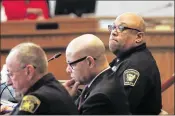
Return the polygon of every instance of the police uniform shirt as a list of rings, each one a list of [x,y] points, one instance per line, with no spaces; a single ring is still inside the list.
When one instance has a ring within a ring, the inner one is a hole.
[[[22,100],[15,108],[12,112],[11,114],[16,115],[25,115],[32,114],[39,115],[43,114],[48,115],[67,115],[74,114],[74,115],[78,114],[78,113],[77,109],[72,99],[68,93],[62,85],[55,79],[51,73],[49,73],[43,77],[32,86],[25,94]]]
[[[149,50],[147,48],[145,43],[137,47],[131,49],[125,52],[120,52],[122,53],[117,54],[117,58],[113,60],[110,64],[111,68],[115,71],[116,71],[116,77],[121,79],[121,81],[123,84],[125,88],[125,90],[127,94],[130,105],[130,109],[132,114],[159,114],[161,110],[162,106],[161,95],[161,84],[160,75],[156,62],[153,57]]]

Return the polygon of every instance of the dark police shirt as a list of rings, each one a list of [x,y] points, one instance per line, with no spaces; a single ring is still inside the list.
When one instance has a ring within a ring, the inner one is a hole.
[[[49,73],[43,77],[37,82],[27,91],[22,100],[15,108],[12,112],[11,114],[14,115],[20,114],[23,115],[33,114],[38,115],[44,114],[49,115],[61,115],[78,114],[77,108],[73,102],[72,98],[70,97],[68,93],[62,85],[55,79],[51,73]]]
[[[148,49],[147,48],[145,43],[137,47],[131,49],[125,52],[120,53],[118,54],[116,59],[113,60],[110,64],[113,70],[117,72],[116,77],[120,78],[122,83],[124,84],[125,90],[127,94],[130,106],[131,113],[134,114],[159,114],[161,110],[162,106],[161,95],[161,83],[159,71],[155,61],[152,55]]]

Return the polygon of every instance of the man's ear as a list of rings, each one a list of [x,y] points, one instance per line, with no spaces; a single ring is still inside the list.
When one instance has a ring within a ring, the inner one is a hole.
[[[87,58],[87,62],[90,68],[94,67],[95,63],[95,61],[93,57],[89,56]]]
[[[29,80],[31,80],[34,74],[35,69],[34,68],[32,65],[28,65],[27,68],[27,72],[26,72]]]
[[[136,36],[136,38],[135,42],[138,43],[142,42],[144,34],[143,32],[138,32]]]

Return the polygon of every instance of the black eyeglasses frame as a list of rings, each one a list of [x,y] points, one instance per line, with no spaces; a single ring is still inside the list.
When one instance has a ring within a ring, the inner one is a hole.
[[[127,29],[134,30],[140,32],[142,32],[140,30],[133,28],[128,27],[121,25],[117,26],[113,25],[108,25],[108,29],[110,32],[115,29],[117,29],[115,28],[119,29],[120,32],[122,32]]]
[[[70,62],[66,63],[70,66],[71,66],[72,70],[73,68],[72,64],[73,65],[76,64],[86,59],[88,56],[85,56],[85,57],[78,59],[72,62]],[[95,60],[96,60],[96,58],[92,58]]]

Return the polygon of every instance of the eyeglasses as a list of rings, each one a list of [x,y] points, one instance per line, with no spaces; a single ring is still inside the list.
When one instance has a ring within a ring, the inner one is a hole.
[[[88,56],[85,56],[85,57],[78,59],[72,62],[68,62],[67,64],[73,69],[73,65],[74,65],[86,59]],[[96,58],[92,58],[95,60],[96,60]]]
[[[21,70],[26,68],[28,66],[26,65],[24,66],[18,70],[12,73],[10,72],[7,73],[7,75],[9,78],[13,77],[13,74],[19,72]],[[35,69],[36,69],[36,66],[32,65]]]
[[[132,28],[126,27],[121,25],[117,26],[113,25],[108,25],[108,30],[111,31],[115,29],[117,29],[117,31],[122,32],[127,29],[135,30],[139,32],[142,32],[140,30]]]

